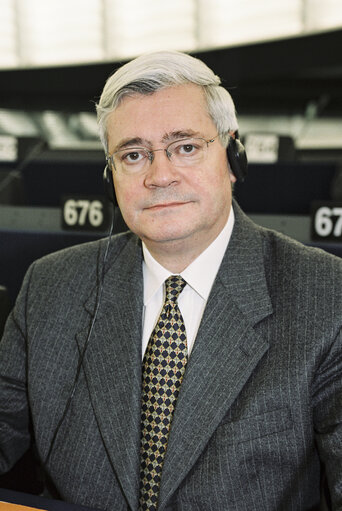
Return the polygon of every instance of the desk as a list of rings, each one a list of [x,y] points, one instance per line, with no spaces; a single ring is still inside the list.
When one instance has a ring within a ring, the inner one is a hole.
[[[61,501],[49,499],[35,495],[17,492],[10,490],[0,488],[0,501],[17,504],[22,506],[26,506],[46,511],[102,511],[95,509],[68,503]]]

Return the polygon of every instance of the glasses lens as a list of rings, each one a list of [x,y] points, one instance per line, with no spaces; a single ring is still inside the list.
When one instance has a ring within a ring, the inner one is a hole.
[[[126,149],[117,151],[113,155],[114,164],[116,169],[125,173],[135,173],[141,171],[145,166],[149,159],[149,154],[147,150],[143,148],[128,148]]]
[[[192,165],[201,161],[205,153],[207,146],[206,141],[200,138],[187,138],[189,139],[184,139],[174,142],[168,146],[168,151],[171,156],[170,158],[174,165],[183,166]]]

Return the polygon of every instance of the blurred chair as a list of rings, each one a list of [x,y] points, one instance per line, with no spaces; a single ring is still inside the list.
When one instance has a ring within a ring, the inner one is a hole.
[[[0,170],[0,204],[13,205],[26,205],[26,195],[24,185],[23,177],[21,172],[16,170]]]
[[[8,315],[10,311],[10,302],[8,292],[6,287],[0,285],[0,338],[1,338],[5,324]]]

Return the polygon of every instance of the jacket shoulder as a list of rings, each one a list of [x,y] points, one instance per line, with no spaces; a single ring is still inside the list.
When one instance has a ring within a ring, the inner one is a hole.
[[[280,297],[295,310],[303,310],[304,304],[306,304],[307,309],[312,311],[316,310],[318,316],[328,317],[334,311],[335,320],[339,321],[342,304],[342,258],[338,257],[318,248],[307,246],[280,233],[261,228],[260,232],[263,239],[263,244],[266,278],[270,294],[279,301]]]
[[[123,248],[129,243],[134,243],[136,236],[129,231],[128,232],[122,233],[109,237],[102,238],[98,240],[92,241],[71,246],[46,255],[41,258],[36,260],[33,264],[35,271],[40,271],[47,267],[49,268],[61,266],[66,269],[69,266],[81,266],[86,263],[96,262],[99,257],[105,257],[107,251],[108,257],[112,257],[120,253]]]
[[[26,274],[23,282],[22,291],[29,290],[34,294],[38,293],[42,296],[44,292],[55,293],[56,297],[62,292],[81,293],[83,292],[88,293],[96,284],[103,267],[108,268],[117,257],[119,257],[121,252],[125,250],[125,253],[135,250],[139,243],[138,238],[130,232],[126,232],[111,237],[72,246],[49,254],[33,262]]]
[[[263,240],[265,255],[272,255],[279,264],[287,266],[293,265],[311,268],[316,268],[317,266],[330,267],[337,272],[342,271],[342,258],[332,254],[320,248],[306,245],[301,242],[274,230],[258,227],[260,233]]]

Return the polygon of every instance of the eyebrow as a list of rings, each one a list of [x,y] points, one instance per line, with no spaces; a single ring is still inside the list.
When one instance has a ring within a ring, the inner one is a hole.
[[[152,143],[146,139],[139,137],[135,137],[131,138],[127,138],[120,141],[118,145],[114,148],[113,153],[120,150],[130,147],[152,147]],[[185,130],[177,130],[164,134],[161,140],[162,143],[167,143],[167,142],[190,137],[201,136],[200,133],[191,129],[187,129]]]
[[[139,137],[133,137],[135,138],[130,138],[124,139],[116,146],[115,147],[113,152],[123,149],[127,147],[132,147],[143,146],[146,141]]]
[[[162,137],[162,142],[166,142],[184,138],[199,136],[200,136],[200,133],[191,129],[187,129],[185,130],[176,130],[166,134]]]

